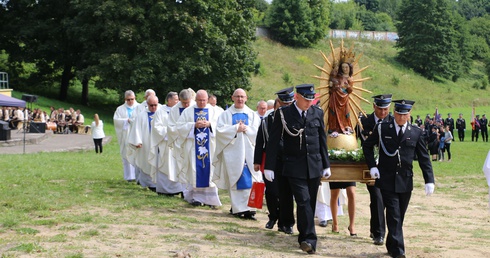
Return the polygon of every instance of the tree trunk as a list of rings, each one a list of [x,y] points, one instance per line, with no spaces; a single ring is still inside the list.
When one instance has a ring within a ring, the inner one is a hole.
[[[89,91],[89,78],[86,76],[85,75],[82,81],[82,92],[81,99],[82,105],[88,106],[88,101],[89,101],[88,97]]]
[[[72,66],[70,65],[65,65],[64,69],[62,73],[61,83],[60,88],[59,96],[59,100],[63,101],[67,99],[67,94],[70,80],[73,78],[73,73],[71,72]]]

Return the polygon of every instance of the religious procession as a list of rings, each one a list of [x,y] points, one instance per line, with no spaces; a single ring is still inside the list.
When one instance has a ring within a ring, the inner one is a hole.
[[[169,92],[163,106],[152,89],[145,91],[145,101],[137,104],[134,91],[125,91],[125,103],[118,107],[113,116],[122,159],[124,181],[133,182],[160,195],[179,196],[192,206],[208,206],[211,210],[222,206],[218,189],[226,190],[232,203],[228,213],[240,219],[255,220],[257,209],[261,209],[264,192],[268,215],[265,228],[271,231],[277,224],[277,230],[289,234],[294,234],[296,224],[299,248],[307,254],[315,254],[318,239],[315,226],[326,227],[330,224],[332,233],[339,234],[338,216],[344,215],[342,205],[347,205],[349,223],[348,228],[350,237],[357,237],[355,218],[356,203],[355,190],[358,183],[365,184],[370,195],[370,236],[374,245],[385,245],[389,255],[393,257],[405,257],[403,222],[413,188],[413,161],[416,156],[424,177],[426,195],[434,193],[435,184],[431,161],[422,130],[410,122],[411,110],[415,101],[402,99],[394,100],[391,93],[373,95],[372,113],[368,115],[360,106],[359,101],[371,102],[361,96],[362,92],[373,93],[362,87],[363,78],[353,51],[342,46],[338,48],[331,47],[330,56],[322,54],[325,64],[317,67],[321,73],[319,86],[309,83],[288,87],[276,92],[273,108],[267,110],[265,101],[258,102],[256,111],[247,106],[247,92],[237,88],[231,97],[234,103],[225,110],[216,105],[216,97],[205,90],[184,89],[179,92]],[[333,150],[357,151],[362,149],[365,160],[353,168],[346,169],[332,158]],[[390,115],[392,104],[394,113]]]

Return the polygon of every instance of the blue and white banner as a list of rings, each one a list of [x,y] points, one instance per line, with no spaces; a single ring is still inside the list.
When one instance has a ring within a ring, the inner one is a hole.
[[[237,182],[237,188],[238,190],[245,189],[250,189],[252,186],[252,176],[250,171],[245,161],[244,160],[244,165],[243,169],[242,174]],[[242,124],[248,125],[248,115],[244,113],[236,113],[232,115],[232,118],[233,124],[244,123]]]
[[[196,166],[196,187],[209,187],[210,175],[210,170],[211,166],[210,162],[209,143],[209,128],[207,127],[205,128],[196,128],[194,133],[195,137]],[[195,116],[194,117],[196,122],[202,120],[208,120],[208,108],[195,108],[194,111]]]

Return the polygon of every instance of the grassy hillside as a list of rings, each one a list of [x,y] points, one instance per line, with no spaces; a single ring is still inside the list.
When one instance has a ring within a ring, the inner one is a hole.
[[[475,106],[478,114],[490,113],[490,101],[489,90],[473,89],[475,82],[480,84],[485,77],[484,68],[481,63],[475,63],[473,70],[455,82],[445,80],[440,82],[430,81],[408,69],[394,60],[397,52],[392,42],[359,41],[346,40],[344,44],[347,48],[354,44],[356,55],[363,54],[359,62],[360,67],[370,66],[367,70],[362,73],[363,77],[373,78],[363,83],[363,87],[373,92],[373,94],[363,94],[364,98],[370,99],[371,95],[386,93],[392,93],[395,99],[405,98],[415,100],[413,115],[433,114],[437,106],[444,118],[448,112],[453,113],[453,117],[462,112],[467,120],[471,115],[471,106]],[[274,91],[303,83],[313,83],[318,86],[319,80],[311,77],[320,73],[314,64],[322,66],[324,62],[320,53],[321,51],[328,55],[330,51],[329,40],[324,40],[312,48],[304,49],[298,49],[287,47],[266,38],[259,37],[254,44],[258,55],[257,61],[260,65],[259,75],[252,75],[252,87],[250,91],[248,104],[251,108],[255,108],[257,102],[262,99],[275,99]],[[99,112],[107,120],[112,117],[112,112],[119,103],[117,93],[113,91],[102,92],[91,85],[90,90],[90,97],[91,107],[75,106],[73,107],[88,111],[88,119],[92,118],[94,112]],[[70,87],[68,103],[77,103],[81,90],[80,83],[75,83]],[[50,101],[40,97],[38,103],[34,103],[33,107],[41,107],[45,110],[49,110]],[[67,108],[71,105],[63,102],[51,101],[53,106]],[[371,109],[371,105],[362,103],[362,107],[369,113]],[[340,46],[340,39],[333,39],[332,41],[335,47]],[[53,97],[57,95],[54,88],[48,95]],[[138,93],[137,99],[143,101],[143,93]],[[20,98],[22,93],[14,92],[14,96]],[[162,98],[166,93],[157,92]]]
[[[470,117],[472,104],[477,107],[477,113],[490,112],[490,101],[489,90],[477,90],[472,87],[475,82],[481,83],[484,73],[482,67],[477,64],[472,72],[459,79],[456,83],[449,81],[436,82],[430,81],[408,69],[394,60],[397,52],[392,42],[355,41],[354,48],[356,54],[364,54],[359,62],[361,67],[370,66],[367,70],[362,73],[362,77],[372,77],[372,79],[363,83],[363,87],[370,90],[375,94],[392,93],[395,99],[407,98],[416,101],[413,114],[420,114],[433,113],[437,106],[442,114],[449,112],[456,114],[463,112],[466,118]],[[303,83],[314,83],[318,85],[319,81],[311,76],[321,74],[314,66],[314,64],[322,66],[324,64],[320,51],[328,55],[330,51],[328,40],[323,41],[311,49],[299,49],[289,48],[265,38],[258,38],[255,44],[255,48],[258,53],[258,62],[260,62],[260,74],[252,78],[252,88],[249,93],[249,106],[254,107],[258,100],[274,98],[273,92],[283,88]],[[343,44],[349,48],[354,41],[347,39]],[[340,39],[332,40],[334,47],[340,46]],[[362,104],[363,108],[370,112],[372,106],[368,104]],[[284,81],[285,76],[291,78],[289,84]],[[372,95],[366,93],[363,97],[368,98]]]

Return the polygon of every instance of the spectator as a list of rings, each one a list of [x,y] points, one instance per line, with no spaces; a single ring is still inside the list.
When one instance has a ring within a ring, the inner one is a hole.
[[[479,120],[480,124],[481,133],[482,137],[482,141],[484,142],[488,142],[488,131],[487,127],[488,125],[488,121],[485,114],[483,114],[481,119]]]
[[[98,153],[102,154],[103,150],[103,148],[102,141],[105,136],[104,130],[103,127],[103,121],[99,119],[99,117],[97,113],[94,116],[94,120],[91,125],[93,141],[94,141],[95,148],[95,152]],[[79,110],[76,111],[79,112]]]
[[[456,122],[456,127],[458,131],[458,137],[460,142],[465,140],[464,139],[466,126],[465,118],[464,120],[463,115],[461,112],[459,115],[459,117]]]
[[[77,109],[74,116],[76,117],[72,120],[74,120],[73,129],[72,131],[75,133],[78,133],[79,128],[84,124],[84,117],[81,113],[80,109]]]
[[[476,115],[476,116],[471,123],[472,127],[472,141],[478,141],[479,133],[481,128],[480,123],[479,115]]]
[[[453,137],[452,132],[451,134],[450,126],[446,126],[445,128],[444,139],[445,137],[444,143],[444,147],[446,151],[447,149],[448,157],[448,161],[451,161],[451,155],[450,148]]]

